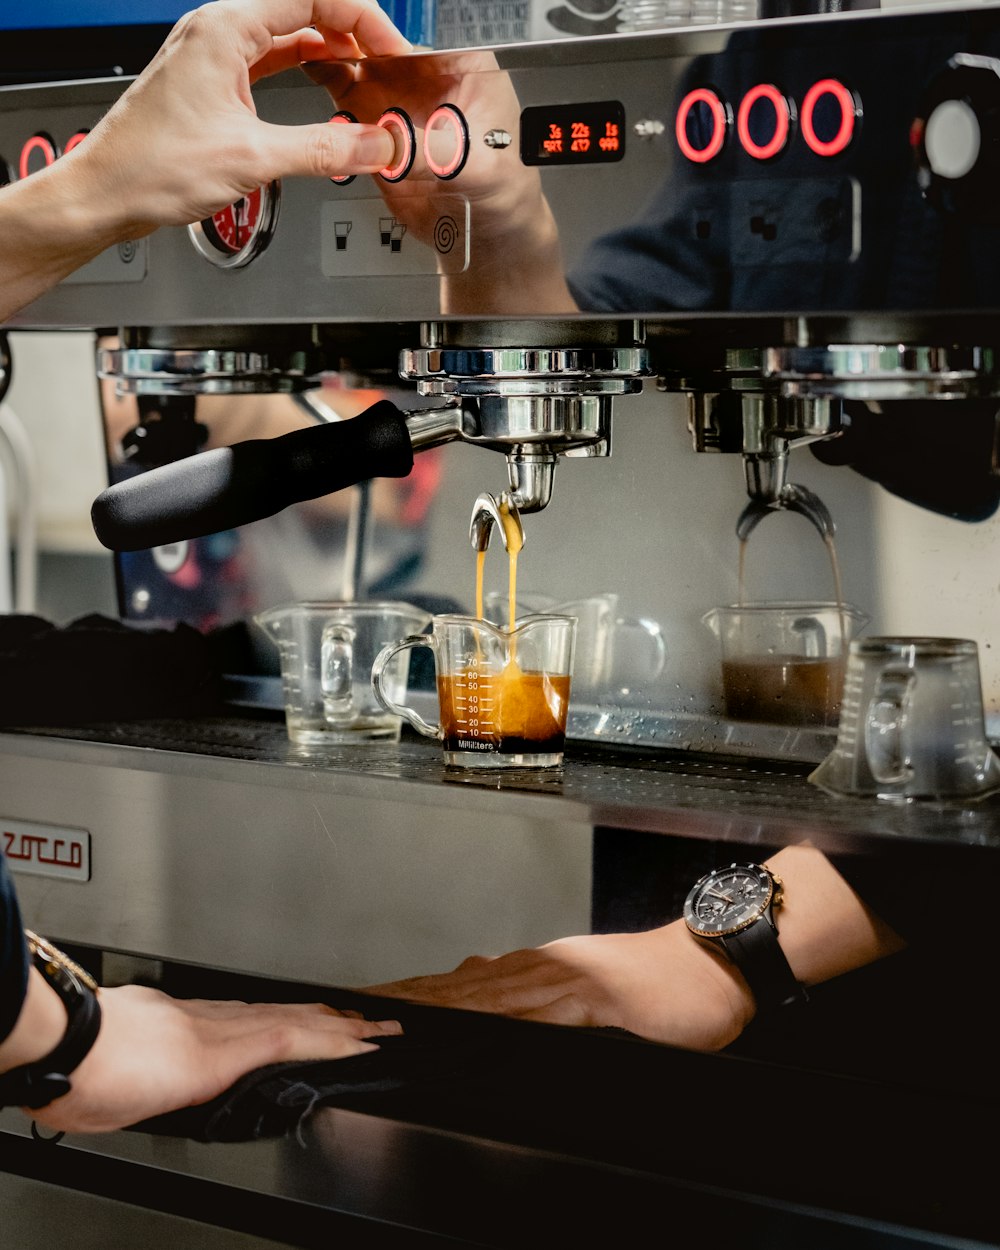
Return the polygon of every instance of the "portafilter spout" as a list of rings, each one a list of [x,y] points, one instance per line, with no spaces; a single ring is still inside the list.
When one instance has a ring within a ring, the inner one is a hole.
[[[548,327],[552,342],[531,346],[498,342],[488,346],[447,342],[446,328],[432,324],[425,327],[425,346],[401,353],[400,376],[416,383],[420,395],[450,397],[461,404],[467,416],[461,440],[505,454],[511,499],[522,514],[543,510],[551,500],[556,463],[559,459],[610,456],[612,405],[615,397],[638,393],[650,371],[647,350],[635,340],[638,328],[633,325],[628,343],[559,343],[558,334],[572,332],[560,324]],[[492,327],[501,340],[504,327]],[[489,338],[489,330],[480,328],[479,333]]]
[[[488,550],[494,528],[498,529],[502,537],[505,550],[509,553],[521,551],[524,543],[524,533],[516,503],[508,492],[502,492],[499,501],[490,492],[483,492],[475,501],[470,521],[470,540],[473,548],[478,552],[484,552]]]
[[[811,522],[825,543],[834,537],[835,525],[831,514],[826,506],[816,494],[807,488],[798,484],[786,483],[774,498],[753,497],[740,514],[736,527],[737,536],[741,542],[746,540],[762,519],[773,512],[783,510],[797,512],[804,516]]]

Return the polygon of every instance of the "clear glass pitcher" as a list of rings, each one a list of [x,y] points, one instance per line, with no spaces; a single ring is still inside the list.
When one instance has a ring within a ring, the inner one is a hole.
[[[408,637],[386,647],[375,660],[372,677],[373,690],[385,710],[408,721],[418,732],[442,742],[445,766],[456,768],[540,768],[558,766],[563,760],[576,622],[574,617],[549,614],[526,617],[511,631],[475,617],[449,614],[434,616],[431,633]],[[437,677],[439,722],[431,724],[394,694],[387,671],[398,657],[417,647],[426,647],[433,653]]]
[[[534,614],[553,614],[576,617],[577,623],[572,679],[572,707],[597,706],[610,699],[626,696],[630,691],[645,687],[661,675],[666,663],[667,649],[660,625],[650,618],[623,615],[619,608],[619,596],[610,591],[559,602],[550,596],[528,592],[517,596],[514,615],[518,619]],[[508,626],[510,613],[509,594],[492,590],[484,596],[484,612],[487,619],[500,626]]]
[[[977,644],[973,640],[926,637],[872,637],[851,643],[837,742],[831,754],[810,775],[809,780],[829,793],[907,802],[920,799],[979,798],[1000,789],[1000,762],[986,736]]]
[[[835,726],[839,718],[846,657],[851,639],[870,621],[868,615],[853,605],[825,602],[768,601],[714,607],[701,618],[719,639],[725,712],[729,719],[801,726]]]
[[[288,735],[292,741],[308,747],[379,740],[399,741],[401,718],[386,711],[376,699],[371,688],[371,668],[376,655],[389,642],[429,627],[432,615],[406,602],[363,602],[333,601],[292,603],[267,609],[252,619],[278,647]],[[404,654],[385,679],[401,695],[406,690],[408,659]]]

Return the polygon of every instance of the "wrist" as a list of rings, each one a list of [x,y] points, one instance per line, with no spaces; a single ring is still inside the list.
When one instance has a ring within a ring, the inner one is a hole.
[[[71,1076],[91,1050],[100,1030],[101,1016],[97,984],[87,972],[47,940],[25,930],[32,958],[27,995],[14,1029],[0,1050],[4,1067],[0,1077],[0,1106],[44,1107],[64,1096],[71,1088]],[[61,1019],[52,1007],[53,995],[62,1011]]]
[[[67,1011],[55,990],[48,984],[34,966],[29,971],[27,993],[13,1030],[0,1046],[0,1075],[16,1067],[37,1061],[52,1051],[65,1033],[68,1021]]]
[[[679,937],[688,951],[688,958],[693,961],[692,974],[709,987],[724,1007],[732,1023],[733,1038],[737,1037],[751,1022],[756,1014],[757,1003],[748,983],[738,968],[723,950],[694,936],[682,921],[676,921],[672,927],[676,927]]]

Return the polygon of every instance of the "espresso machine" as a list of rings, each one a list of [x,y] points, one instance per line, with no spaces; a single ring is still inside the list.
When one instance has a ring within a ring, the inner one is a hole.
[[[275,182],[206,221],[127,243],[105,253],[14,318],[11,331],[92,331],[96,380],[131,416],[108,431],[109,483],[94,502],[94,530],[117,560],[122,618],[131,625],[186,618],[166,593],[212,544],[325,497],[412,475],[425,458],[445,453],[470,485],[446,521],[459,552],[488,542],[480,495],[503,490],[520,515],[527,546],[575,495],[587,520],[613,528],[631,500],[600,484],[639,426],[650,447],[681,430],[685,472],[735,471],[723,525],[735,546],[797,515],[825,543],[838,531],[838,510],[805,469],[819,463],[828,482],[858,480],[965,523],[996,510],[1000,236],[994,193],[1000,111],[1000,7],[985,5],[840,12],[443,52],[361,65],[349,86],[286,73],[255,88],[259,115],[280,124],[359,119],[384,125],[396,139],[395,163],[374,177]],[[687,707],[675,666],[663,684],[579,711],[559,774],[480,779],[446,774],[434,745],[417,740],[309,754],[289,743],[278,703],[258,693],[204,717],[12,726],[0,738],[4,844],[30,925],[95,962],[104,979],[145,979],[174,992],[240,996],[363,995],[363,987],[578,933],[635,930],[674,919],[688,884],[722,854],[736,860],[805,839],[829,852],[970,861],[1000,850],[998,805],[844,803],[809,786],[806,774],[831,748],[836,727],[735,724],[709,698]],[[996,1093],[969,1070],[911,1065],[881,1051],[875,1026],[851,1054],[766,1035],[721,1056],[682,1051],[618,1033],[422,1011],[398,1005],[408,1031],[438,1043],[412,1081],[342,1091],[294,1138],[206,1143],[186,1134],[120,1133],[29,1151],[23,1118],[0,1114],[5,1182],[68,1204],[83,1183],[97,1221],[131,1203],[157,1238],[169,1216],[281,1245],[308,1246],[345,1229],[363,1245],[423,1240],[494,1246],[700,1228],[765,1244],[904,1245],[997,1245],[988,1173],[973,1127],[996,1111]],[[128,84],[100,78],[0,90],[0,169],[24,178],[88,130]],[[761,1100],[767,1151],[694,1142],[710,1089],[717,1105]],[[301,417],[298,428],[231,439],[211,428],[210,406],[277,396]],[[696,550],[712,519],[663,500],[661,518]],[[327,411],[331,383],[380,396],[349,421]],[[643,528],[628,552],[655,581],[658,534]],[[584,524],[572,532],[576,578],[590,576]],[[980,1019],[966,1001],[952,1021],[972,1037]],[[240,606],[192,620],[239,627]],[[455,1053],[456,1038],[483,1062],[473,1069]],[[247,672],[227,671],[228,690],[246,689]]]

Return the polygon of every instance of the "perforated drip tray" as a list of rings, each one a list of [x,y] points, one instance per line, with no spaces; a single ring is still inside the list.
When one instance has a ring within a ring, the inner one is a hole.
[[[567,729],[568,737],[573,741],[724,754],[766,760],[788,760],[814,764],[822,761],[834,746],[837,731],[831,727],[808,727],[732,721],[712,713],[638,708],[616,705],[588,706],[571,702]],[[280,677],[226,678],[226,700],[234,707],[255,713],[280,712],[284,705]],[[410,703],[426,720],[436,720],[436,697],[427,690],[412,690],[409,695]]]
[[[857,849],[859,836],[1000,846],[1000,793],[974,803],[892,803],[832,797],[809,783],[810,763],[615,744],[605,745],[569,741],[563,768],[537,770],[445,769],[438,744],[405,730],[401,742],[302,749],[289,741],[281,715],[245,714],[190,721],[165,720],[65,728],[49,727],[12,732],[36,737],[168,753],[203,756],[348,777],[392,780],[421,786],[420,802],[429,800],[425,787],[446,787],[453,799],[458,788],[467,792],[469,806],[476,807],[474,792],[482,792],[483,807],[515,802],[517,795],[545,796],[554,802],[552,818],[586,819],[595,825],[769,843],[783,836],[808,837],[829,849]]]

